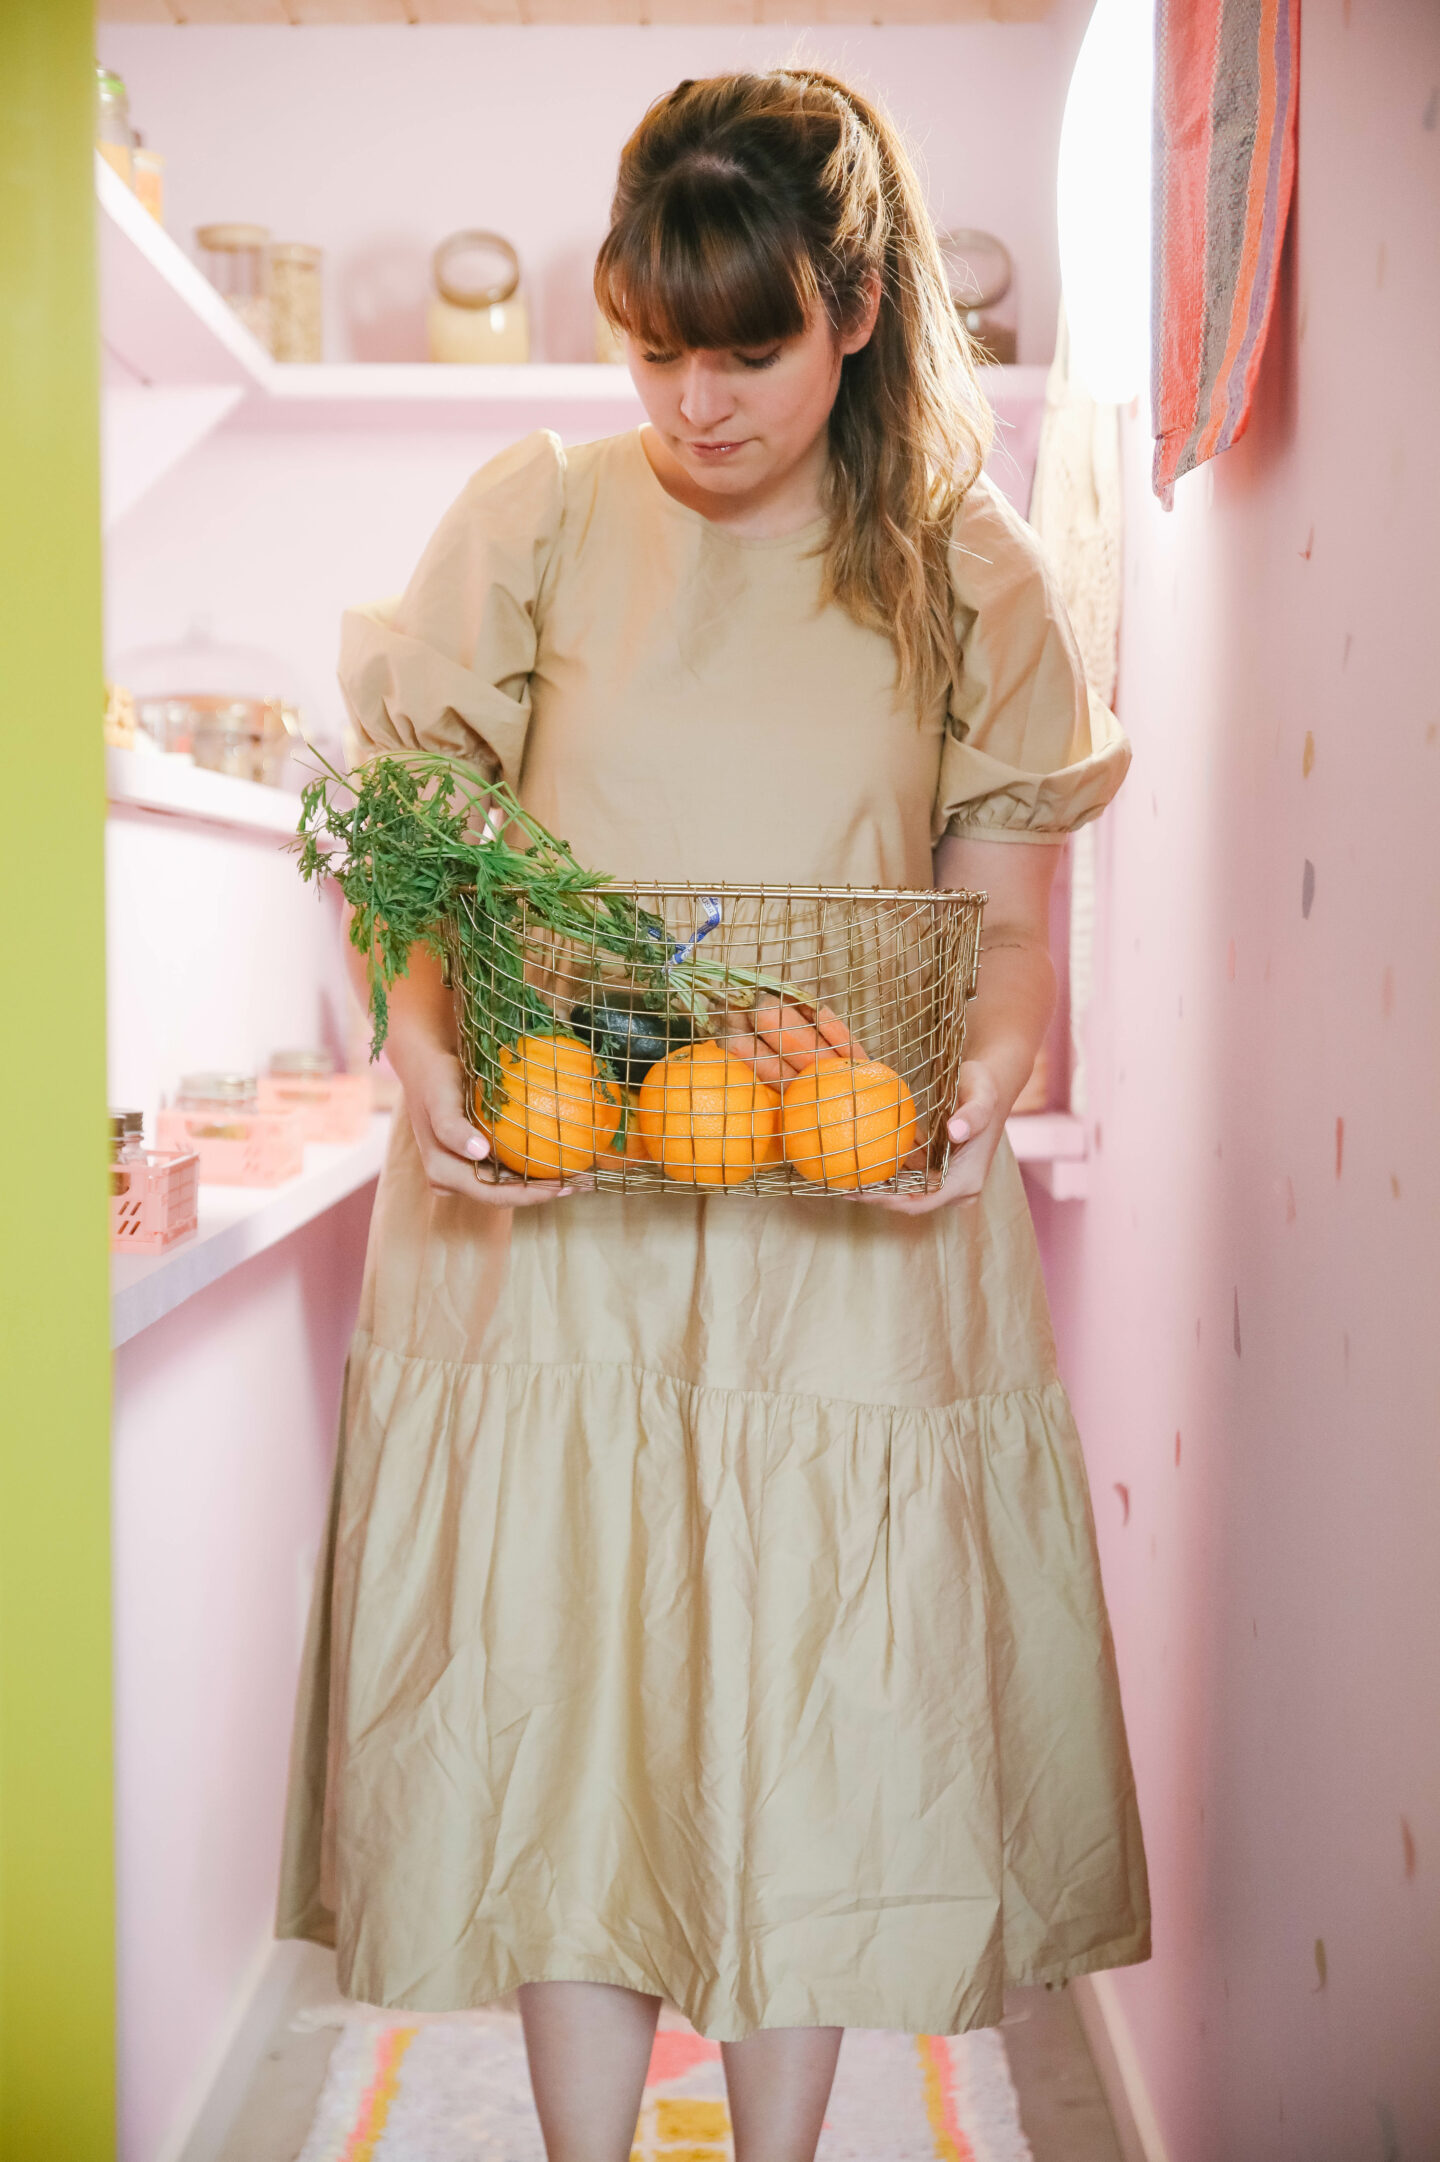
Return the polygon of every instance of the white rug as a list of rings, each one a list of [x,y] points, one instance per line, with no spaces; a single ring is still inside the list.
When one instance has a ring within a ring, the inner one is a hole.
[[[432,2019],[340,2007],[301,2015],[302,2025],[342,2024],[313,2126],[298,2162],[546,2162],[531,2098],[519,2016],[501,2009]],[[948,2039],[852,2029],[845,2038],[817,2162],[1030,2162],[1001,2034],[988,2029]],[[719,2048],[670,2015],[657,2035],[632,2162],[733,2162]]]

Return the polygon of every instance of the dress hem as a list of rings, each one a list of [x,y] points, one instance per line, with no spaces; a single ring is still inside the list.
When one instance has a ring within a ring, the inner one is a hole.
[[[875,2031],[952,2035],[998,2025],[1003,2015],[1003,1992],[1008,1988],[1063,1984],[1093,1972],[1141,1963],[1151,1956],[1150,1929],[1146,1924],[1064,1960],[1032,1964],[1006,1974],[994,2000],[983,1998],[981,2016],[957,2021],[948,2011],[916,2027],[897,2027],[881,2018],[788,2019],[772,2023],[775,2028],[839,2027]],[[534,1967],[460,2005],[411,2005],[399,1996],[373,2008],[444,2016],[483,2009],[506,1998],[519,1988],[543,1982],[588,1982],[654,1996],[678,2011],[704,2039],[735,2043],[772,2025],[763,2018],[753,2021],[721,2019],[702,2025],[697,1998],[651,1985],[598,1961],[541,1960]],[[308,1928],[302,1924],[276,1930],[280,1940],[313,1942],[334,1950],[334,1932],[321,1923]],[[351,1996],[342,1986],[340,1993],[345,2002],[370,2005],[373,2001]]]

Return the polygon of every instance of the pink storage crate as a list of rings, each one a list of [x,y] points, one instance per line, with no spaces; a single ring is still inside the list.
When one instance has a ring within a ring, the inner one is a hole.
[[[111,1227],[111,1250],[133,1253],[160,1253],[196,1232],[200,1159],[196,1153],[166,1154],[156,1150],[112,1166]]]
[[[305,1142],[352,1145],[365,1137],[372,1108],[372,1089],[369,1074],[332,1073],[328,1075],[274,1072],[258,1077],[259,1103],[261,1110],[297,1113],[301,1119]]]
[[[214,1105],[177,1105],[160,1110],[156,1136],[161,1147],[172,1151],[193,1150],[198,1154],[200,1183],[265,1188],[283,1183],[303,1170],[304,1129],[301,1117],[295,1111],[273,1112],[250,1106]]]

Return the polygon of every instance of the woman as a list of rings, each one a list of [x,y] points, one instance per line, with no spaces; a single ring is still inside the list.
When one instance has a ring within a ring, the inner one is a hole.
[[[618,2162],[629,2153],[660,1999],[723,2042],[739,2162],[801,2162],[813,2153],[845,2024],[948,2033],[999,2018],[1003,1986],[1137,1960],[1149,1950],[1143,1857],[1079,1447],[1055,1360],[1026,1203],[1003,1129],[1053,1008],[1046,920],[1056,842],[1109,801],[1129,758],[1110,716],[1088,703],[1069,628],[1028,531],[980,476],[982,407],[913,172],[886,121],[828,75],[790,69],[683,84],[652,109],[626,148],[595,287],[624,340],[649,427],[572,451],[536,435],[483,467],[441,524],[398,608],[347,617],[341,675],[356,725],[372,746],[439,748],[508,778],[583,860],[622,878],[981,887],[989,892],[982,970],[941,1192],[860,1203],[592,1196],[497,1183],[466,1118],[447,994],[423,958],[394,997],[390,1045],[407,1100],[377,1201],[360,1326],[349,1370],[333,1526],[300,1717],[281,1929],[337,1943],[345,1991],[384,2004],[454,2009],[517,1989],[551,2162]]]

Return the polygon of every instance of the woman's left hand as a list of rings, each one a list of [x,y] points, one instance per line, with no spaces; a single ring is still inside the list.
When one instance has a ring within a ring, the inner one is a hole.
[[[880,1193],[859,1195],[868,1205],[916,1217],[954,1203],[978,1198],[1004,1130],[1005,1115],[994,1074],[980,1059],[961,1062],[958,1103],[947,1124],[952,1147],[948,1171],[942,1185],[934,1192],[913,1194]]]

